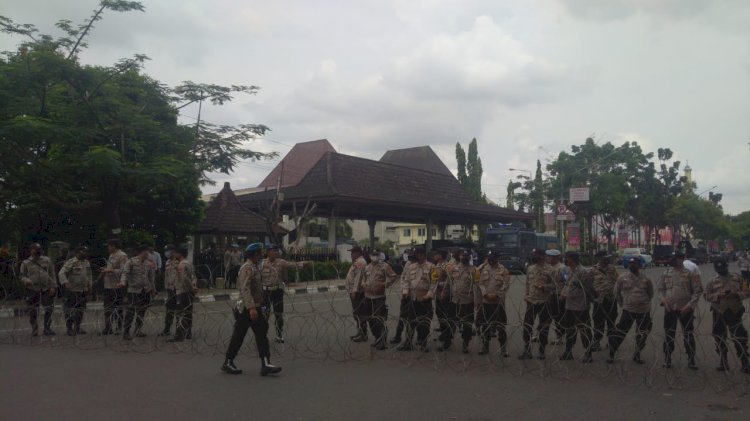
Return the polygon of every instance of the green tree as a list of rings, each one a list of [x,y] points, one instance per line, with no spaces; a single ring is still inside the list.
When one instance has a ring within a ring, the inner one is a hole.
[[[203,122],[188,127],[177,122],[178,110],[189,103],[206,101],[220,105],[230,100],[235,93],[256,93],[258,87],[248,86],[225,87],[188,82],[171,89],[143,74],[140,69],[147,56],[137,55],[108,66],[90,66],[80,63],[78,53],[86,47],[87,37],[105,11],[144,10],[140,2],[104,0],[85,22],[75,27],[70,21],[57,22],[64,35],[57,37],[41,34],[31,24],[17,24],[7,17],[0,17],[0,32],[27,37],[15,52],[6,52],[0,63],[0,191],[2,221],[29,233],[31,237],[61,236],[78,241],[94,242],[125,230],[143,230],[159,236],[162,241],[182,240],[201,218],[200,183],[210,182],[206,174],[217,171],[229,173],[241,159],[260,159],[266,155],[243,149],[242,142],[267,131],[267,127],[260,125],[221,126]]]

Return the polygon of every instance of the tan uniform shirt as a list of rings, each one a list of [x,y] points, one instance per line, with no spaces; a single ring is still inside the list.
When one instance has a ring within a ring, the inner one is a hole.
[[[226,270],[233,266],[238,266],[242,265],[242,261],[243,257],[241,252],[238,250],[227,250],[224,255],[224,266]]]
[[[346,281],[346,288],[349,293],[362,292],[361,278],[364,276],[365,268],[367,264],[366,260],[361,256],[353,262],[347,274]]]
[[[452,302],[461,305],[471,304],[478,305],[481,303],[481,293],[477,284],[478,274],[476,268],[467,264],[459,263],[452,266],[449,276],[449,285],[451,293]]]
[[[167,290],[174,291],[175,289],[175,283],[177,276],[177,263],[175,259],[169,259],[165,262],[165,287]]]
[[[259,267],[250,260],[247,260],[241,267],[239,271],[237,283],[240,296],[240,300],[237,304],[238,309],[243,310],[254,308],[258,308],[262,306],[262,284]]]
[[[176,261],[174,265],[176,274],[174,285],[176,294],[179,294],[191,292],[197,289],[197,279],[193,265],[189,262],[185,260],[180,261]]]
[[[433,283],[432,275],[435,265],[428,261],[422,263],[414,262],[408,266],[408,271],[406,274],[405,281],[402,286],[402,294],[408,294],[411,299],[417,301],[423,301],[431,299],[434,297],[437,284],[436,279]]]
[[[109,289],[117,288],[121,278],[123,270],[128,260],[127,256],[122,250],[117,250],[108,257],[106,268],[114,270],[114,273],[105,273],[104,278],[104,288]]]
[[[37,258],[30,257],[22,262],[20,269],[20,275],[22,280],[25,284],[25,288],[37,291],[44,291],[56,288],[54,265],[47,256],[41,256]]]
[[[565,267],[566,266],[559,262],[550,266],[550,274],[555,285],[555,290],[554,295],[560,296],[564,287],[564,281],[562,276],[562,272]]]
[[[674,311],[681,310],[684,306],[688,305],[694,310],[703,291],[700,279],[700,275],[693,273],[684,267],[676,268],[670,267],[662,275],[658,288],[661,298],[666,300],[670,309]]]
[[[590,304],[596,296],[596,292],[593,285],[593,277],[590,270],[586,269],[578,265],[575,269],[570,268],[569,276],[567,281],[563,290],[563,294],[566,298],[566,310],[577,311],[588,311]]]
[[[372,299],[381,298],[385,297],[385,289],[395,283],[397,276],[389,264],[381,261],[375,263],[372,262],[365,267],[365,274],[362,280],[362,286],[365,292],[365,297]]]
[[[499,304],[504,305],[506,294],[510,286],[511,278],[510,273],[503,265],[498,263],[495,268],[487,262],[479,267],[480,274],[478,284],[482,297],[483,303],[488,304]]]
[[[450,290],[448,286],[448,276],[449,268],[452,269],[448,262],[443,261],[436,265],[435,266],[432,276],[436,282],[436,289],[435,291],[436,299],[443,300],[447,300],[450,295]]]
[[[76,292],[85,292],[90,290],[93,282],[92,277],[92,271],[88,259],[80,260],[74,257],[66,261],[59,273],[60,284],[64,286],[67,291]]]
[[[717,275],[706,285],[705,298],[711,305],[711,309],[722,314],[728,310],[730,310],[734,313],[740,312],[744,309],[742,301],[744,299],[750,297],[750,290],[743,291],[741,288],[742,279],[737,273],[731,273],[726,276]],[[723,297],[719,296],[724,293]]]
[[[526,275],[527,280],[526,285],[526,290],[524,298],[525,301],[532,304],[543,304],[549,301],[556,289],[552,276],[550,266],[545,263],[541,266],[537,264],[533,264],[528,267]]]
[[[594,300],[598,303],[602,303],[605,298],[614,299],[614,287],[618,277],[617,269],[612,265],[607,265],[605,268],[597,264],[591,269],[592,271],[594,288],[599,296]]]
[[[642,314],[650,311],[651,301],[654,295],[654,289],[652,281],[641,272],[637,276],[629,271],[625,274],[620,276],[616,282],[614,287],[615,297],[619,305],[625,310],[630,312]]]
[[[128,293],[155,292],[155,287],[154,283],[155,277],[155,266],[148,258],[143,261],[137,256],[127,260],[121,275],[121,284],[127,287]]]
[[[283,284],[286,280],[286,270],[294,268],[300,269],[304,266],[302,262],[291,262],[278,258],[274,260],[265,259],[261,262],[260,271],[263,287],[274,289],[283,287]]]

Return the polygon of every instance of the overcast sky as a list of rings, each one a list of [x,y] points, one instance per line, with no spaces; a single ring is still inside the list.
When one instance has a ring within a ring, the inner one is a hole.
[[[204,108],[204,116],[214,123],[264,123],[273,129],[265,139],[252,142],[251,148],[285,154],[295,142],[327,138],[341,152],[378,160],[387,149],[431,145],[451,170],[455,168],[454,144],[477,138],[484,167],[483,188],[491,200],[504,202],[511,168],[534,170],[536,162],[581,143],[591,134],[600,142],[637,141],[647,152],[669,146],[679,160],[690,163],[699,192],[712,188],[725,195],[722,203],[729,214],[750,210],[749,166],[750,145],[750,0],[552,0],[500,1],[382,0],[358,1],[145,0],[146,13],[108,13],[93,32],[81,61],[94,64],[111,64],[119,58],[141,52],[152,58],[145,71],[158,80],[173,85],[185,80],[222,84],[253,84],[262,87],[257,97],[238,97],[231,105]],[[58,19],[84,20],[96,5],[95,0],[28,0],[5,2],[0,13],[52,33]],[[275,162],[244,163],[232,176],[215,175],[217,181],[231,180],[233,188],[257,186]],[[0,48],[11,49],[19,39],[2,35]],[[196,116],[197,109],[184,109],[186,123]]]

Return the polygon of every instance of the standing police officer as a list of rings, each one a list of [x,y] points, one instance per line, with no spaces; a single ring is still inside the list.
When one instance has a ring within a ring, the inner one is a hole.
[[[180,342],[186,339],[192,339],[193,303],[198,290],[197,285],[197,278],[192,264],[186,260],[188,252],[186,246],[178,246],[173,252],[176,276],[174,284],[175,288],[176,333],[174,338],[168,340],[167,342]]]
[[[92,272],[90,264],[87,258],[87,248],[84,246],[79,246],[75,248],[75,257],[67,260],[59,272],[59,279],[64,292],[63,296],[64,300],[64,311],[68,336],[74,336],[78,334],[87,334],[81,328],[82,321],[84,312],[86,308],[86,294],[92,287]]]
[[[439,250],[434,253],[434,269],[432,275],[433,280],[436,284],[435,295],[435,311],[438,321],[439,338],[445,337],[446,333],[450,328],[450,318],[453,313],[450,293],[450,289],[448,283],[448,273],[451,269],[450,265],[446,260],[447,256],[447,252],[443,250]],[[442,352],[442,346],[437,349]]]
[[[354,342],[366,342],[368,339],[367,324],[363,315],[363,308],[364,292],[361,279],[364,275],[365,270],[367,263],[362,254],[362,247],[355,246],[350,249],[352,264],[347,274],[346,281],[346,287],[351,299],[353,315],[357,328],[357,334],[349,338]]]
[[[573,360],[572,349],[575,344],[577,332],[581,333],[581,341],[585,351],[581,363],[593,363],[591,352],[591,330],[589,310],[590,304],[596,297],[596,292],[593,286],[591,273],[580,265],[580,254],[576,252],[566,252],[566,263],[569,269],[568,277],[562,294],[566,301],[565,328],[566,343],[564,352],[560,360]]]
[[[653,282],[644,274],[640,270],[642,262],[640,258],[631,258],[628,262],[629,272],[619,277],[614,286],[615,296],[622,309],[620,319],[613,331],[608,331],[609,349],[608,363],[613,363],[616,352],[634,323],[636,334],[636,350],[633,355],[633,361],[639,364],[645,363],[641,358],[641,352],[646,345],[646,341],[652,327],[652,320],[650,316],[651,301],[654,295]]]
[[[387,330],[385,323],[388,315],[385,300],[385,289],[393,284],[398,277],[389,264],[380,260],[380,253],[376,250],[372,250],[370,256],[370,262],[365,269],[365,273],[361,280],[365,295],[363,302],[363,313],[376,341],[371,346],[378,350],[382,350],[386,349]],[[355,288],[359,288],[358,284]]]
[[[402,294],[400,299],[399,318],[394,336],[390,341],[391,344],[399,344],[402,340],[402,333],[406,327],[409,327],[411,319],[413,318],[411,300],[408,294]],[[403,290],[407,282],[406,278],[410,271],[410,267],[416,262],[416,258],[413,247],[404,251],[405,261],[399,281]],[[408,329],[407,330],[407,335],[408,341],[411,341],[413,333]]]
[[[26,289],[26,301],[32,329],[32,336],[38,336],[38,327],[37,320],[40,303],[44,310],[44,327],[43,334],[47,336],[55,335],[55,333],[51,328],[51,320],[54,307],[54,299],[56,292],[56,282],[54,270],[54,265],[48,257],[42,255],[42,246],[36,242],[30,245],[30,257],[23,261],[20,267],[20,275]]]
[[[124,268],[128,260],[127,254],[120,250],[120,242],[116,239],[108,239],[107,244],[109,255],[107,262],[106,268],[102,270],[104,277],[104,318],[105,325],[103,330],[100,334],[101,336],[117,333],[121,330],[123,321],[123,308],[124,291],[120,286],[120,279]],[[112,324],[114,320],[117,325],[117,330],[113,331]]]
[[[127,261],[121,275],[120,286],[127,289],[128,297],[128,307],[123,329],[123,340],[131,340],[130,329],[135,317],[135,324],[134,337],[143,337],[147,336],[141,330],[143,325],[146,310],[151,300],[151,295],[155,293],[155,265],[149,258],[149,248],[145,244],[137,248],[138,254]]]
[[[662,275],[658,288],[661,299],[661,304],[665,307],[664,322],[665,340],[663,344],[664,362],[663,367],[671,368],[671,356],[675,348],[674,342],[678,320],[682,326],[684,343],[688,357],[688,369],[697,369],[695,358],[696,348],[694,334],[694,311],[703,292],[699,274],[695,273],[684,267],[685,254],[679,251],[674,254],[672,261],[672,267],[667,269]]]
[[[594,288],[597,293],[597,297],[593,303],[593,341],[590,349],[594,352],[601,350],[600,343],[601,339],[605,336],[605,327],[607,335],[611,335],[614,329],[617,318],[617,304],[614,294],[614,287],[618,278],[618,274],[616,268],[610,264],[610,257],[606,251],[600,251],[595,254],[599,261],[592,269]]]
[[[451,318],[453,322],[450,327],[440,339],[443,344],[441,349],[446,350],[450,347],[456,327],[460,328],[462,339],[462,352],[466,354],[470,352],[468,346],[474,334],[473,329],[475,310],[478,310],[481,304],[481,293],[476,282],[478,275],[475,267],[471,266],[471,256],[466,250],[457,250],[454,256],[458,262],[452,267],[448,277],[448,286],[450,290],[454,311]]]
[[[556,287],[550,273],[550,268],[545,261],[545,251],[536,248],[533,253],[533,264],[528,267],[526,275],[527,279],[525,296],[526,306],[523,323],[523,329],[524,351],[518,358],[522,360],[532,358],[531,347],[530,343],[535,319],[539,319],[539,360],[546,359],[545,353],[548,337],[549,326],[551,322],[551,316],[549,304]]]
[[[171,326],[175,318],[176,308],[176,301],[175,282],[177,275],[177,264],[174,253],[175,247],[172,243],[165,246],[165,254],[166,260],[165,265],[165,289],[167,294],[167,298],[165,302],[165,311],[164,330],[157,336],[171,336]]]
[[[417,331],[417,345],[422,352],[428,352],[427,339],[429,335],[433,312],[432,300],[435,295],[437,281],[433,282],[432,273],[435,266],[426,259],[426,250],[422,247],[418,247],[413,250],[416,261],[411,264],[402,284],[402,296],[408,296],[410,304],[410,318],[406,341],[397,349],[401,351],[407,351],[412,349],[412,332]]]
[[[720,357],[720,363],[716,370],[725,372],[729,369],[727,356],[728,352],[727,339],[727,329],[731,333],[736,352],[740,360],[743,373],[750,374],[750,365],[748,361],[748,333],[742,323],[742,318],[745,311],[742,301],[750,296],[750,290],[741,290],[741,277],[735,273],[729,273],[727,261],[723,258],[714,262],[714,267],[717,274],[706,286],[705,298],[711,305],[711,310],[713,317],[713,323],[712,334],[715,340],[716,350]]]
[[[477,324],[482,340],[482,347],[478,355],[483,355],[489,353],[489,343],[494,330],[498,329],[498,338],[501,349],[501,356],[508,357],[506,332],[507,316],[505,309],[505,298],[510,285],[510,273],[499,261],[499,257],[496,253],[490,252],[487,257],[487,262],[478,267],[480,274],[478,284],[482,298],[482,305],[479,311]]]
[[[263,305],[269,313],[272,309],[275,319],[276,337],[275,339],[277,343],[284,343],[283,332],[284,321],[283,317],[284,307],[284,286],[286,279],[286,269],[300,269],[310,262],[289,262],[283,259],[278,258],[279,254],[279,247],[276,245],[271,245],[268,250],[268,257],[261,262],[260,269],[263,288]]]
[[[279,373],[283,368],[270,365],[270,349],[267,334],[269,326],[266,313],[262,306],[263,291],[259,265],[262,257],[263,247],[262,243],[252,243],[246,247],[244,256],[246,260],[238,273],[238,287],[240,298],[234,310],[235,322],[232,337],[225,356],[225,360],[221,368],[223,372],[230,374],[241,374],[242,370],[235,366],[234,359],[240,350],[248,329],[252,329],[255,339],[258,352],[261,359],[261,376]]]
[[[565,301],[561,294],[564,287],[564,281],[563,272],[568,269],[561,263],[561,254],[560,250],[554,249],[550,249],[545,252],[548,259],[548,263],[550,268],[550,274],[555,285],[555,291],[550,299],[549,306],[551,317],[555,325],[555,337],[552,341],[553,344],[560,344],[564,335],[563,320],[563,316],[565,312]]]

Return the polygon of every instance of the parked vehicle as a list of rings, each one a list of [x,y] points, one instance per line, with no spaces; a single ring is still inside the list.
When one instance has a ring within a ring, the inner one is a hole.
[[[549,234],[538,233],[526,227],[515,225],[494,225],[486,230],[483,251],[485,253],[491,251],[500,254],[500,263],[512,272],[525,272],[527,266],[531,264],[532,251],[537,248],[545,250],[558,248],[558,240],[556,236]]]
[[[653,251],[653,261],[655,265],[668,266],[670,262],[672,256],[674,252],[674,247],[671,245],[655,245]]]
[[[653,257],[643,248],[624,248],[622,256],[623,262],[623,266],[627,269],[627,262],[632,258],[640,258],[643,268],[652,265],[653,261]]]

